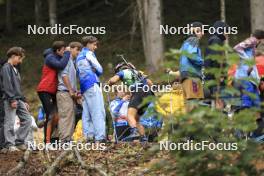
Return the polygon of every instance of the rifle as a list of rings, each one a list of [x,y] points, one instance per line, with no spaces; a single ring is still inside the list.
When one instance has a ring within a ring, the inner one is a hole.
[[[131,70],[134,76],[135,74],[137,78],[140,82],[142,79],[142,77],[141,79],[139,75],[140,73],[139,72],[135,70],[136,69],[132,67],[127,61],[124,57],[123,54],[117,54],[117,57],[121,57],[124,62]]]

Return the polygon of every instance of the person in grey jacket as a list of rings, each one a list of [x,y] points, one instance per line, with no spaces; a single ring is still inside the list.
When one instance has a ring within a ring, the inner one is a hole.
[[[21,64],[25,56],[25,52],[23,48],[19,47],[11,47],[7,52],[8,61],[4,65],[1,70],[1,76],[2,88],[4,104],[5,117],[4,118],[4,127],[5,143],[5,147],[10,151],[26,150],[27,149],[25,145],[25,139],[29,132],[32,122],[30,114],[28,110],[30,106],[26,102],[21,90],[21,80],[20,75],[18,71],[15,67],[16,65]],[[15,136],[14,127],[16,115],[19,117],[21,123],[19,128],[17,138]]]
[[[4,118],[5,114],[4,109],[4,101],[3,99],[2,82],[0,81],[0,149],[3,149],[5,144],[4,129]],[[4,59],[0,59],[0,73],[1,71],[2,67],[6,62],[7,64],[8,59],[6,58]],[[20,71],[20,64],[14,67],[19,70],[17,71]],[[1,79],[1,73],[0,75],[0,79]]]

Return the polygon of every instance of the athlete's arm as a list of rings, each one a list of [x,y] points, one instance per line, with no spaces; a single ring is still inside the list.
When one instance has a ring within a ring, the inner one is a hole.
[[[147,79],[147,83],[149,86],[153,86],[153,82],[149,79]]]
[[[116,83],[120,80],[120,76],[116,75],[111,78],[110,79],[108,82],[108,86],[109,84],[110,86]]]

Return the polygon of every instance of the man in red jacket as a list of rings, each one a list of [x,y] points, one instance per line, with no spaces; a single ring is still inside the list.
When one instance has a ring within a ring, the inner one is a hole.
[[[66,66],[69,60],[70,56],[70,52],[66,50],[66,44],[62,41],[55,41],[52,46],[52,48],[45,50],[44,53],[45,60],[44,61],[44,65],[42,69],[42,75],[41,80],[37,88],[37,90],[38,94],[43,106],[46,116],[46,120],[44,126],[44,138],[45,136],[44,142],[48,144],[51,142],[51,136],[53,127],[55,126],[58,121],[58,117],[56,99],[57,86],[58,84],[57,72],[64,69]]]

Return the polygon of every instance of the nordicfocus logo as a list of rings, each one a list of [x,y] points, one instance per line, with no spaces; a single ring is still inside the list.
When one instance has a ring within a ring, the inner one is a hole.
[[[36,143],[35,141],[33,142],[28,142],[28,150],[40,150],[38,151],[49,150],[55,151],[62,150],[72,150],[75,148],[78,150],[85,150],[89,151],[94,150],[94,151],[98,150],[99,151],[103,151],[107,149],[107,147],[105,143],[84,143],[73,141],[66,143],[61,143],[60,141],[57,143],[52,144]]]
[[[107,84],[103,84],[101,83],[100,82],[99,87],[102,92],[111,93],[115,93],[116,91],[121,92],[133,92],[131,93],[138,92],[150,92],[156,93],[171,92],[173,89],[174,88],[170,85],[156,85],[154,84],[150,86],[149,85],[139,84],[127,86],[122,81],[121,84],[116,84],[111,86]],[[93,88],[96,93],[97,90],[94,86]]]
[[[167,141],[162,142],[158,143],[160,144],[160,150],[171,150],[169,151],[178,150],[192,151],[195,150],[199,151],[210,150],[229,151],[234,151],[238,150],[238,144],[236,143],[213,143],[209,141],[194,142],[193,140],[189,140],[185,142],[183,142],[175,143]]]
[[[89,35],[102,34],[106,34],[106,28],[104,27],[92,27],[90,26],[84,27],[76,25],[63,26],[60,24],[55,24],[55,26],[48,26],[46,27],[34,25],[28,25],[27,28],[27,34],[30,35],[43,35],[48,34],[59,35],[61,34],[66,35],[77,34],[82,35],[84,34]]]
[[[178,27],[166,25],[160,25],[160,34],[162,34],[169,35],[167,34],[173,35],[177,34],[179,35],[183,34],[186,35],[190,35],[194,34],[194,31],[192,29],[191,31],[192,25],[188,24],[185,26],[178,26]],[[230,34],[234,35],[238,34],[238,27],[221,27],[215,28],[209,25],[202,25],[202,27],[201,32],[203,33],[216,34],[216,33],[221,35],[224,34]]]

